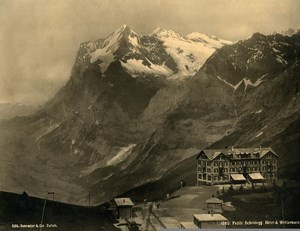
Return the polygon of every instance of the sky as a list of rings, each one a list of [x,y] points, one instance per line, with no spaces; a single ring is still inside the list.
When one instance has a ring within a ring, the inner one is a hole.
[[[5,102],[35,104],[41,104],[50,98],[68,81],[78,48],[80,43],[86,41],[93,41],[99,38],[104,38],[121,26],[125,24],[139,34],[148,34],[158,27],[173,30],[182,35],[197,31],[203,33],[214,35],[220,38],[235,41],[248,38],[255,32],[267,34],[292,28],[300,29],[300,1],[296,0],[0,0],[0,102]]]

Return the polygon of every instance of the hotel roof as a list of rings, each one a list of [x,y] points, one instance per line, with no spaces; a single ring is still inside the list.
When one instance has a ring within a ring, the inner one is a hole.
[[[204,152],[208,158],[208,159],[212,160],[214,159],[221,154],[223,154],[229,158],[232,159],[244,159],[239,157],[245,156],[243,157],[250,158],[261,158],[270,152],[274,154],[276,156],[278,156],[274,151],[273,149],[269,147],[265,147],[261,148],[257,147],[259,148],[238,148],[218,149],[205,149],[199,152],[197,156],[198,159],[201,152]],[[247,155],[250,157],[246,157]]]

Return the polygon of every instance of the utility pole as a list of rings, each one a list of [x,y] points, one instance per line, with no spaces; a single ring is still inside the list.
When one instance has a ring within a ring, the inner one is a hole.
[[[54,200],[54,192],[48,192],[45,198],[45,199],[42,212],[42,216],[40,226],[40,231],[44,230],[43,229],[43,224],[45,211],[47,200],[47,196],[52,194],[53,196],[53,202]]]
[[[285,228],[284,219],[285,219],[284,216],[284,209],[283,205],[282,194],[281,195],[281,208],[282,216],[283,224],[283,228]]]
[[[88,199],[89,201],[89,208],[90,206],[90,189],[89,191]]]

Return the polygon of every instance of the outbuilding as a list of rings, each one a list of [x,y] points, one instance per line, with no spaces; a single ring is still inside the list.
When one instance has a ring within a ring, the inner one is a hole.
[[[117,218],[120,219],[128,219],[132,218],[133,214],[132,209],[134,204],[133,203],[130,198],[115,198],[114,201],[116,205]]]
[[[194,223],[197,227],[202,228],[226,228],[226,224],[228,221],[229,220],[220,214],[195,214],[193,215],[194,219]]]
[[[208,211],[210,214],[215,213],[222,213],[222,207],[223,201],[220,199],[214,197],[212,198],[211,198],[207,200],[206,201]]]

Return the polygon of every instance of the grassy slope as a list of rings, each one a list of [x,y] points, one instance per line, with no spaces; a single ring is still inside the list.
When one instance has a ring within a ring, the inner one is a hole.
[[[159,200],[165,198],[167,193],[171,194],[173,192],[180,187],[180,182],[183,181],[185,185],[192,186],[196,184],[196,161],[195,156],[193,156],[176,165],[172,170],[156,182],[148,183],[139,187],[133,189],[123,194],[132,197],[136,201],[142,201],[146,198],[149,200]]]

